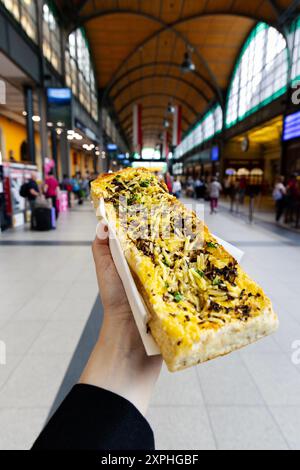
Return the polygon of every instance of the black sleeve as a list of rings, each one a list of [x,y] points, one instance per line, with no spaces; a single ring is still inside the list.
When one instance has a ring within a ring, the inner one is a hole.
[[[74,387],[44,429],[34,444],[32,450],[154,450],[154,439],[152,429],[146,420],[136,408],[127,400],[113,393],[97,387],[82,384]]]

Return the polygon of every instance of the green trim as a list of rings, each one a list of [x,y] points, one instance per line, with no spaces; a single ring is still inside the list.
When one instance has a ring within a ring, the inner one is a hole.
[[[257,105],[252,108],[246,112],[241,116],[234,120],[229,123],[225,122],[225,128],[228,129],[247,118],[249,116],[253,114],[272,102],[287,92],[288,88],[288,86],[286,85],[274,93],[269,97],[265,99]]]
[[[297,29],[300,29],[300,16],[297,18],[296,18],[290,26],[290,33],[295,33]]]
[[[59,17],[59,13],[57,8],[53,0],[49,0],[43,3],[48,5],[49,9],[54,16],[57,22],[58,22]]]
[[[183,140],[182,142],[184,142],[199,126],[203,125],[206,120],[213,114],[215,113],[215,112],[218,108],[222,110],[221,105],[217,103],[211,107],[203,116],[190,130],[186,135]],[[223,131],[223,127],[221,130],[214,131],[212,135],[208,137],[203,139],[200,143],[196,143],[193,147],[189,148],[188,151],[183,154],[184,155],[189,152],[193,150],[200,145],[212,139]]]
[[[291,67],[293,67],[297,61],[297,58],[300,62],[300,53],[298,53],[298,58],[297,56],[296,62],[294,62],[295,42],[295,35],[296,31],[300,30],[300,16],[290,25],[290,29],[289,31],[290,35],[293,35],[292,40],[293,41],[291,54],[292,58],[292,62]],[[296,76],[297,77],[292,77],[292,70],[291,72],[291,86],[293,86],[298,83],[300,79],[300,75]]]
[[[82,33],[83,38],[89,51],[90,54],[90,47],[86,32],[84,27],[81,27],[79,28],[81,33]]]
[[[241,63],[245,54],[253,40],[255,39],[260,32],[270,28],[270,26],[265,23],[258,23],[251,32],[245,42],[243,46],[240,54],[236,62],[233,73],[231,78],[231,82],[229,87],[226,101],[225,124],[225,128],[228,129],[232,127],[246,118],[284,94],[288,88],[288,79],[286,85],[280,89],[275,92],[267,98],[254,107],[246,111],[242,116],[238,116],[235,120],[228,122],[227,121],[229,110],[229,103],[233,86],[234,81],[237,75],[240,70]],[[288,43],[286,43],[286,50],[285,48],[287,62],[288,64]],[[240,86],[239,88],[239,98],[240,96]],[[289,64],[287,68],[290,68]]]

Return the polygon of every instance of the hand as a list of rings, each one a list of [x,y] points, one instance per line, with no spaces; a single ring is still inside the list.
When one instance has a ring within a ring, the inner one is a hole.
[[[100,294],[104,310],[104,320],[98,341],[79,382],[104,388],[124,397],[136,406],[142,414],[146,413],[153,389],[160,372],[162,361],[161,356],[148,357],[146,353],[132,314],[123,285],[113,261],[109,246],[109,235],[107,227],[102,222],[97,228],[97,237],[93,244],[93,252]]]
[[[93,253],[95,264],[100,294],[105,313],[106,312],[110,312],[111,317],[121,317],[125,319],[132,319],[132,314],[130,306],[128,302],[124,288],[113,261],[109,246],[109,235],[108,228],[102,221],[98,225],[96,230],[97,236],[93,244]]]

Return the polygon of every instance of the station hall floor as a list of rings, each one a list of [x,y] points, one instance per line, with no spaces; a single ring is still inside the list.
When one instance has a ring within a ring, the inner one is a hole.
[[[299,277],[300,263],[300,236],[283,230],[273,231],[257,224],[252,226],[223,210],[215,216],[205,215],[206,222],[214,233],[245,251],[243,266],[266,290],[272,299],[281,321],[280,330],[276,335],[246,349],[204,365],[171,375],[164,369],[156,388],[148,415],[156,436],[157,449],[300,449],[300,367],[295,360],[295,341],[300,340]],[[97,297],[97,289],[90,247],[95,231],[95,218],[88,202],[82,209],[76,209],[60,218],[58,230],[47,233],[33,233],[28,230],[9,231],[0,235],[0,340],[5,342],[7,347],[7,365],[0,365],[0,449],[28,449],[51,414],[78,378],[95,340],[101,324],[101,305]]]

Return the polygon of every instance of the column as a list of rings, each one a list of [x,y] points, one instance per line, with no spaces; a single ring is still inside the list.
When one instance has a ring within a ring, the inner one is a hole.
[[[49,147],[48,138],[47,115],[47,110],[46,99],[44,89],[40,88],[38,91],[39,95],[39,114],[41,119],[40,122],[40,133],[41,145],[42,167],[42,172],[44,172],[44,167],[45,159],[50,157],[49,156]]]
[[[68,177],[72,177],[71,172],[70,157],[71,159],[70,152],[70,144],[67,138],[67,136],[66,132],[63,132],[60,136],[60,148],[61,164],[61,168],[62,176],[67,175]]]
[[[52,129],[51,132],[51,140],[52,154],[52,158],[55,164],[55,174],[57,178],[58,176],[58,147],[57,134],[55,129]]]
[[[34,113],[33,94],[33,89],[30,87],[24,87],[25,100],[26,122],[28,153],[29,159],[32,164],[35,164],[36,160],[36,154],[34,134],[34,126],[33,117]]]

